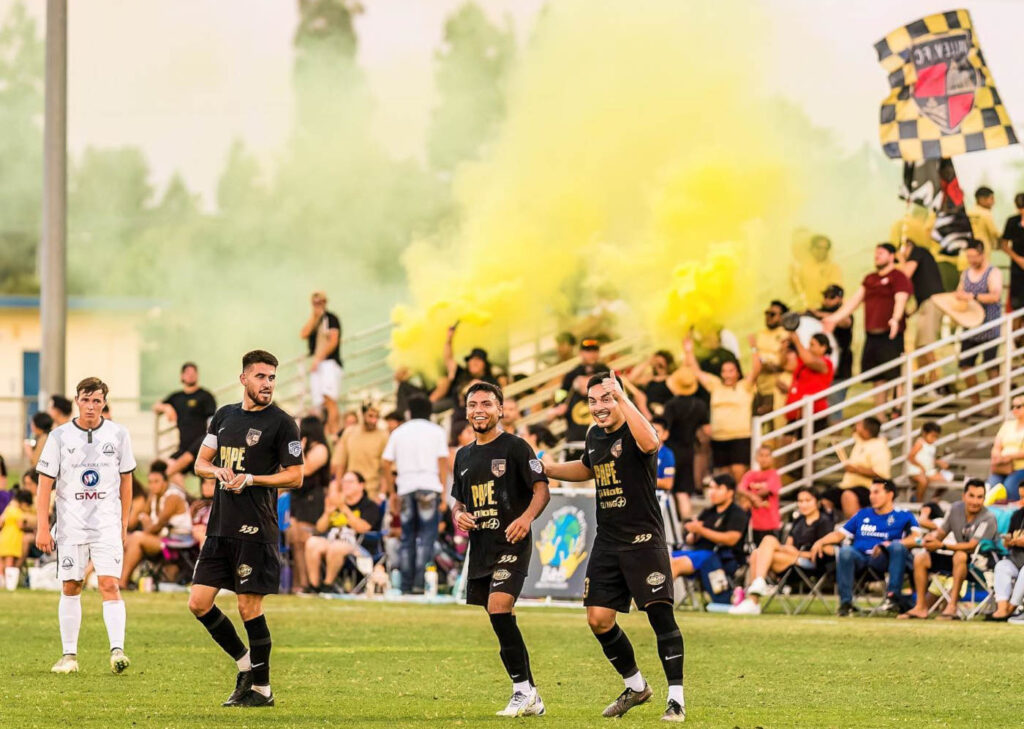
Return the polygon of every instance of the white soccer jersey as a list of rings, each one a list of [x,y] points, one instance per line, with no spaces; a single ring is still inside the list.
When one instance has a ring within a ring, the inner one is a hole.
[[[120,543],[121,522],[120,475],[132,472],[136,467],[129,434],[123,427],[105,419],[96,430],[81,429],[74,419],[52,431],[47,439],[37,465],[38,472],[55,479],[56,511],[55,541],[60,545],[76,545],[112,541]]]

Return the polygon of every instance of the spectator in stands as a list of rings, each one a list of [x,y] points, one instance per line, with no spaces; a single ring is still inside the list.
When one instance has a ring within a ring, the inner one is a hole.
[[[755,455],[758,468],[745,472],[737,488],[737,496],[742,506],[745,502],[749,507],[753,541],[753,545],[759,545],[763,539],[770,536],[777,541],[780,536],[781,522],[779,503],[779,494],[782,486],[780,477],[775,465],[772,449],[767,446],[761,446]]]
[[[798,360],[786,398],[786,405],[796,403],[822,392],[832,385],[834,374],[834,366],[830,357],[832,353],[831,344],[826,334],[818,333],[811,336],[808,346],[804,346],[796,332],[790,332],[790,341]],[[826,398],[816,398],[811,409],[815,415],[821,413],[829,406]],[[813,428],[816,433],[827,426],[827,419],[822,417],[814,419]],[[787,414],[787,420],[793,422],[803,417],[802,410],[796,410]]]
[[[962,499],[952,504],[941,527],[915,539],[915,545],[918,549],[913,558],[913,577],[916,594],[915,606],[899,617],[926,619],[929,613],[928,595],[929,573],[933,571],[952,575],[952,586],[949,599],[940,616],[943,620],[957,618],[957,604],[960,597],[961,586],[967,578],[968,560],[982,541],[992,543],[998,532],[995,516],[984,506],[986,491],[985,482],[980,479],[968,479],[965,484]]]
[[[504,431],[521,437],[525,437],[525,429],[518,424],[522,415],[514,398],[505,397],[503,404],[501,422]]]
[[[666,350],[658,350],[649,357],[647,361],[639,364],[629,372],[628,379],[643,391],[646,397],[647,410],[651,415],[656,417],[661,415],[665,405],[674,395],[667,382],[674,369],[674,359],[671,353]]]
[[[440,511],[447,508],[447,496],[442,496],[448,473],[448,441],[444,429],[430,421],[431,407],[429,400],[415,397],[409,402],[410,420],[397,428],[390,436],[382,457],[388,492],[391,496],[391,512],[401,516],[401,538],[400,557],[401,589],[403,593],[422,592],[424,584],[424,570],[433,557],[438,531]]]
[[[699,366],[693,369],[694,374],[699,369],[719,377],[721,376],[721,367],[728,362],[739,364],[739,345],[734,334],[721,327],[714,327],[707,332],[693,332],[693,338],[696,346],[695,352]],[[710,397],[703,388],[701,392],[707,402]]]
[[[821,558],[827,545],[837,545],[851,537],[853,544],[840,547],[837,557],[836,577],[840,601],[838,616],[845,617],[856,611],[853,605],[853,588],[856,573],[868,567],[880,573],[888,572],[886,599],[882,606],[882,611],[893,612],[900,608],[900,592],[915,537],[910,535],[911,530],[919,525],[911,512],[894,509],[896,486],[890,479],[874,479],[870,488],[870,507],[861,509],[845,524],[816,542],[811,551],[815,559]]]
[[[835,365],[834,383],[842,383],[852,377],[853,354],[852,350],[853,326],[853,316],[849,315],[838,320],[832,332],[838,350]],[[822,304],[820,309],[810,310],[810,314],[820,320],[842,308],[844,293],[843,288],[837,284],[831,284],[824,290]],[[845,387],[831,394],[827,401],[830,407],[846,401],[847,388]],[[837,422],[843,418],[841,409],[830,417],[830,421]]]
[[[404,422],[404,417],[402,413],[398,411],[393,411],[384,416],[386,431],[389,435],[399,426]]]
[[[1024,193],[1018,193],[1013,200],[1018,211],[1017,215],[1011,216],[1007,219],[1002,236],[1001,249],[1010,257],[1010,282],[1009,303],[1010,309],[1015,311],[1024,307],[1024,222]]]
[[[120,589],[128,589],[132,574],[145,557],[155,558],[163,554],[168,543],[177,544],[192,537],[192,525],[186,492],[180,487],[168,480],[166,462],[158,459],[152,462],[148,476],[148,498],[146,508],[140,516],[141,529],[129,533],[125,544]]]
[[[6,506],[6,502],[12,498],[8,489],[8,471],[6,462],[1,453],[0,456],[0,512]],[[8,494],[6,501],[3,501],[4,497],[4,494]]]
[[[921,506],[920,510],[917,517],[920,527],[929,531],[938,529],[941,525],[945,515],[941,505],[936,502],[927,502]]]
[[[811,237],[809,247],[810,255],[804,258],[794,270],[793,283],[794,291],[803,303],[806,308],[817,308],[821,303],[820,294],[827,286],[843,281],[841,269],[831,258],[831,240],[823,235],[815,235]]]
[[[33,495],[23,489],[15,489],[11,500],[0,512],[0,565],[3,569],[0,585],[5,585],[7,590],[16,590],[20,577],[20,570],[23,560],[23,545],[26,531],[35,525],[36,518],[33,508]]]
[[[24,454],[31,468],[35,468],[51,431],[54,426],[54,420],[48,413],[35,412],[30,421],[31,438],[25,441],[24,448]]]
[[[381,458],[389,436],[389,431],[380,428],[380,408],[371,402],[364,402],[361,406],[361,424],[354,427],[346,428],[336,445],[333,455],[332,467],[336,479],[340,482],[341,476],[348,471],[354,471],[363,475],[366,482],[366,491],[371,499],[377,500],[380,493],[381,477]]]
[[[62,395],[53,395],[50,399],[50,405],[47,412],[53,419],[53,427],[58,427],[70,421],[72,414],[72,401]]]
[[[827,331],[833,331],[840,322],[855,311],[860,304],[864,304],[865,341],[861,361],[861,371],[865,372],[898,359],[904,351],[905,311],[907,301],[913,290],[909,279],[895,267],[895,247],[887,242],[876,246],[874,254],[875,272],[868,274],[855,294],[838,310],[822,319]],[[876,385],[896,379],[900,376],[899,366],[874,375],[872,381]],[[885,403],[888,395],[883,389],[875,397],[876,406]]]
[[[575,349],[577,342],[576,336],[572,332],[564,331],[555,336],[556,348],[555,352],[556,354],[555,365],[572,359],[575,354]]]
[[[825,499],[832,509],[841,509],[845,518],[850,518],[860,509],[865,508],[870,503],[869,490],[873,481],[891,479],[891,453],[886,438],[880,435],[881,431],[880,421],[873,417],[868,417],[855,424],[853,434],[854,444],[848,456],[837,446],[837,453],[844,466],[844,474],[837,488],[832,489],[826,493]]]
[[[736,483],[729,474],[719,474],[711,478],[706,491],[711,505],[696,518],[685,523],[687,548],[672,552],[672,565],[673,577],[699,574],[704,588],[715,603],[728,604],[730,599],[730,580],[743,560],[743,548],[748,526],[748,514],[734,502]]]
[[[145,487],[138,477],[133,474],[132,481],[132,491],[127,528],[129,533],[142,529],[141,517],[148,507],[148,500],[149,496]],[[54,509],[51,509],[51,517],[55,513]]]
[[[566,417],[566,430],[564,436],[567,443],[582,443],[592,422],[587,399],[587,382],[592,375],[609,369],[600,362],[600,342],[594,338],[582,339],[580,346],[580,364],[564,375],[555,399],[560,403],[549,410],[549,421],[559,417]],[[577,448],[570,448],[565,451],[567,460],[576,457],[582,452]]]
[[[336,314],[327,310],[327,294],[321,290],[311,294],[311,313],[300,331],[300,338],[307,340],[310,376],[309,380],[311,400],[314,411],[320,414],[325,422],[326,431],[333,437],[338,433],[340,426],[337,399],[339,395],[342,375],[342,361],[340,353],[342,325]]]
[[[758,397],[756,403],[756,409],[759,414],[770,412],[783,403],[784,393],[777,393],[777,377],[785,370],[786,353],[790,339],[790,333],[782,327],[782,318],[790,309],[781,301],[773,300],[764,312],[765,327],[758,331],[752,344],[758,354],[761,364],[760,372],[756,380]]]
[[[438,406],[439,410],[453,409],[453,416],[461,410],[460,418],[465,421],[465,412],[463,394],[470,384],[476,381],[482,381],[498,384],[493,374],[486,350],[478,347],[472,349],[465,359],[463,365],[458,365],[454,355],[453,341],[460,322],[457,321],[447,329],[443,352],[446,376],[440,380],[430,397]]]
[[[176,426],[178,433],[178,447],[168,460],[168,474],[172,480],[181,485],[184,481],[184,475],[191,473],[209,423],[217,408],[215,397],[211,392],[200,386],[197,364],[186,361],[181,367],[180,374],[181,389],[170,394],[162,401],[154,404],[153,411],[164,416],[170,423]]]
[[[797,509],[799,516],[794,520],[784,544],[773,535],[764,536],[750,557],[747,578],[749,584],[742,602],[730,609],[730,614],[761,614],[760,600],[768,591],[767,576],[769,571],[779,576],[796,563],[806,570],[814,570],[821,564],[821,560],[832,555],[834,547],[826,547],[824,556],[816,561],[811,551],[815,543],[834,530],[834,522],[830,515],[820,510],[819,500],[811,487],[804,487],[797,491]]]
[[[657,455],[656,488],[671,492],[675,478],[675,458],[673,452],[667,445],[669,434],[667,422],[661,417],[653,419],[652,423],[658,436],[660,445]]]
[[[691,498],[696,491],[697,473],[704,470],[697,470],[697,455],[701,448],[701,441],[708,442],[710,438],[710,414],[707,404],[697,394],[697,380],[692,368],[685,366],[677,369],[674,378],[675,395],[665,405],[662,418],[668,431],[667,445],[673,452],[675,464],[675,475],[672,488],[680,518],[687,519],[692,516]],[[680,377],[681,372],[686,376]]]
[[[943,314],[931,297],[944,291],[941,274],[933,256],[925,247],[916,245],[909,239],[901,246],[898,269],[911,281],[916,305],[915,321],[916,325],[915,348],[922,348],[938,340]],[[934,363],[936,358],[934,352],[928,352],[917,357],[917,366],[921,368]],[[925,374],[924,381],[930,382],[938,378],[939,372],[933,371]]]
[[[985,314],[984,323],[993,322],[1001,316],[1000,305],[1002,297],[1002,272],[990,264],[980,241],[971,241],[965,251],[968,268],[963,272],[956,293],[957,298],[964,301],[974,300],[983,306]],[[996,326],[961,341],[961,352],[968,352],[960,358],[960,369],[970,369],[979,364],[990,364],[987,373],[990,382],[999,377],[999,365],[997,359],[1000,327]],[[968,389],[979,384],[976,373],[965,378]],[[982,399],[979,391],[970,395],[973,404],[979,404]],[[993,398],[998,395],[998,387],[994,386],[989,390]],[[967,351],[978,347],[982,348],[974,352]],[[991,346],[983,346],[990,342]]]
[[[927,488],[930,483],[940,483],[947,480],[941,471],[949,468],[949,464],[943,460],[937,457],[937,448],[936,443],[941,434],[941,427],[937,422],[929,421],[922,425],[921,434],[915,441],[907,457],[907,473],[915,487],[915,497],[918,502],[923,502]]]
[[[293,565],[293,590],[299,591],[308,585],[304,552],[306,543],[314,531],[314,524],[323,512],[326,495],[331,478],[331,457],[323,422],[315,414],[301,418],[299,430],[303,454],[303,482],[299,488],[291,490],[291,500],[290,504],[291,520],[285,534]],[[346,430],[345,432],[357,430],[357,426]]]
[[[994,190],[986,186],[981,186],[975,190],[975,205],[966,211],[971,224],[974,239],[983,243],[985,254],[990,256],[999,247],[1000,235],[991,212],[995,202]]]
[[[748,376],[744,378],[738,364],[733,362],[723,362],[720,378],[698,369],[694,355],[692,342],[689,338],[683,342],[688,365],[696,371],[698,379],[711,394],[710,414],[712,461],[715,469],[729,469],[735,482],[740,479],[750,463],[751,422],[756,380],[760,372],[760,359],[758,350],[753,352],[753,365]]]
[[[1021,607],[1024,602],[1024,580],[1019,576],[1024,566],[1024,507],[1015,511],[1011,517],[1007,533],[1003,535],[1003,545],[1008,552],[1007,556],[1001,559],[995,566],[995,583],[994,590],[998,609],[987,619],[1004,621],[1012,618],[1016,624],[1024,623]]]
[[[1024,395],[1015,395],[1011,402],[1013,418],[1003,423],[996,435],[991,453],[991,464],[992,472],[987,483],[992,486],[1002,483],[1006,491],[1006,499],[1011,502],[1020,500],[1020,485],[1024,479]]]
[[[210,511],[217,486],[216,479],[205,478],[200,481],[200,498],[194,501],[190,508],[190,515],[192,523],[192,534],[201,550],[206,538]]]
[[[306,567],[304,571],[308,574],[310,592],[333,592],[335,582],[348,556],[372,557],[360,538],[378,527],[381,517],[379,506],[365,491],[365,481],[360,473],[349,471],[340,478],[340,493],[331,495],[325,503],[324,508],[315,525],[316,534],[307,540],[305,552]],[[321,567],[326,571],[321,583]]]

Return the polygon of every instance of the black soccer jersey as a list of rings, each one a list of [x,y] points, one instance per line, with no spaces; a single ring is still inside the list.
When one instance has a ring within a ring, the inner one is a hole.
[[[582,457],[582,463],[594,472],[597,504],[597,529],[594,545],[620,550],[656,547],[665,547],[664,525],[656,495],[656,479],[657,453],[644,453],[637,444],[626,423],[610,434],[596,425],[587,432],[585,452]]]
[[[528,443],[520,437],[502,432],[495,440],[483,445],[472,443],[461,448],[455,456],[452,495],[476,518],[476,528],[470,531],[469,579],[490,575],[500,559],[503,568],[524,574],[528,571],[532,547],[532,531],[516,544],[510,544],[504,535],[508,525],[523,514],[532,499],[534,482],[548,481],[542,465]]]
[[[237,474],[272,475],[282,468],[304,463],[298,427],[290,416],[274,404],[260,410],[244,411],[240,403],[220,407],[211,421],[208,434],[216,438],[216,456],[213,461],[214,465],[229,468]],[[216,490],[209,519],[207,535],[276,544],[280,541],[277,511],[277,489],[255,486],[246,488],[240,493],[233,493],[222,488]]]

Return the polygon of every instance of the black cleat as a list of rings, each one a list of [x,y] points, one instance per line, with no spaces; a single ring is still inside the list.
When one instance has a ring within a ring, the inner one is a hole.
[[[848,617],[855,614],[858,610],[850,603],[844,603],[839,606],[837,613],[837,617]]]
[[[226,707],[238,705],[241,699],[250,692],[252,684],[252,671],[242,671],[237,674],[235,688],[229,697],[222,705]]]
[[[276,704],[272,692],[268,697],[254,690],[250,690],[234,705],[241,707],[272,707]]]
[[[641,692],[637,692],[628,687],[601,713],[605,717],[621,717],[632,708],[646,702],[652,697],[653,693],[650,687],[646,684]]]

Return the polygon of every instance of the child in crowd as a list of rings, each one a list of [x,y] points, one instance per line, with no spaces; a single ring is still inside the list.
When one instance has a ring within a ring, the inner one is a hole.
[[[656,482],[657,488],[667,491],[671,491],[675,475],[675,456],[673,452],[666,444],[669,434],[667,421],[660,417],[656,417],[652,422],[659,439],[660,445],[657,455],[657,478]]]
[[[779,494],[781,487],[781,480],[775,464],[771,448],[767,446],[761,446],[756,453],[758,468],[744,474],[737,489],[737,496],[741,502],[749,505],[751,524],[755,547],[767,534],[779,538],[781,526],[781,519],[779,505]]]
[[[17,587],[23,550],[24,530],[35,525],[35,517],[32,511],[33,498],[30,492],[20,489],[15,491],[14,497],[0,516],[0,560],[4,568],[4,580],[8,590],[13,590]]]
[[[915,488],[916,502],[922,502],[929,484],[949,482],[951,474],[945,472],[949,467],[949,463],[937,458],[937,448],[936,443],[941,434],[941,428],[938,423],[929,421],[923,424],[921,434],[916,440],[907,458],[907,472]]]

